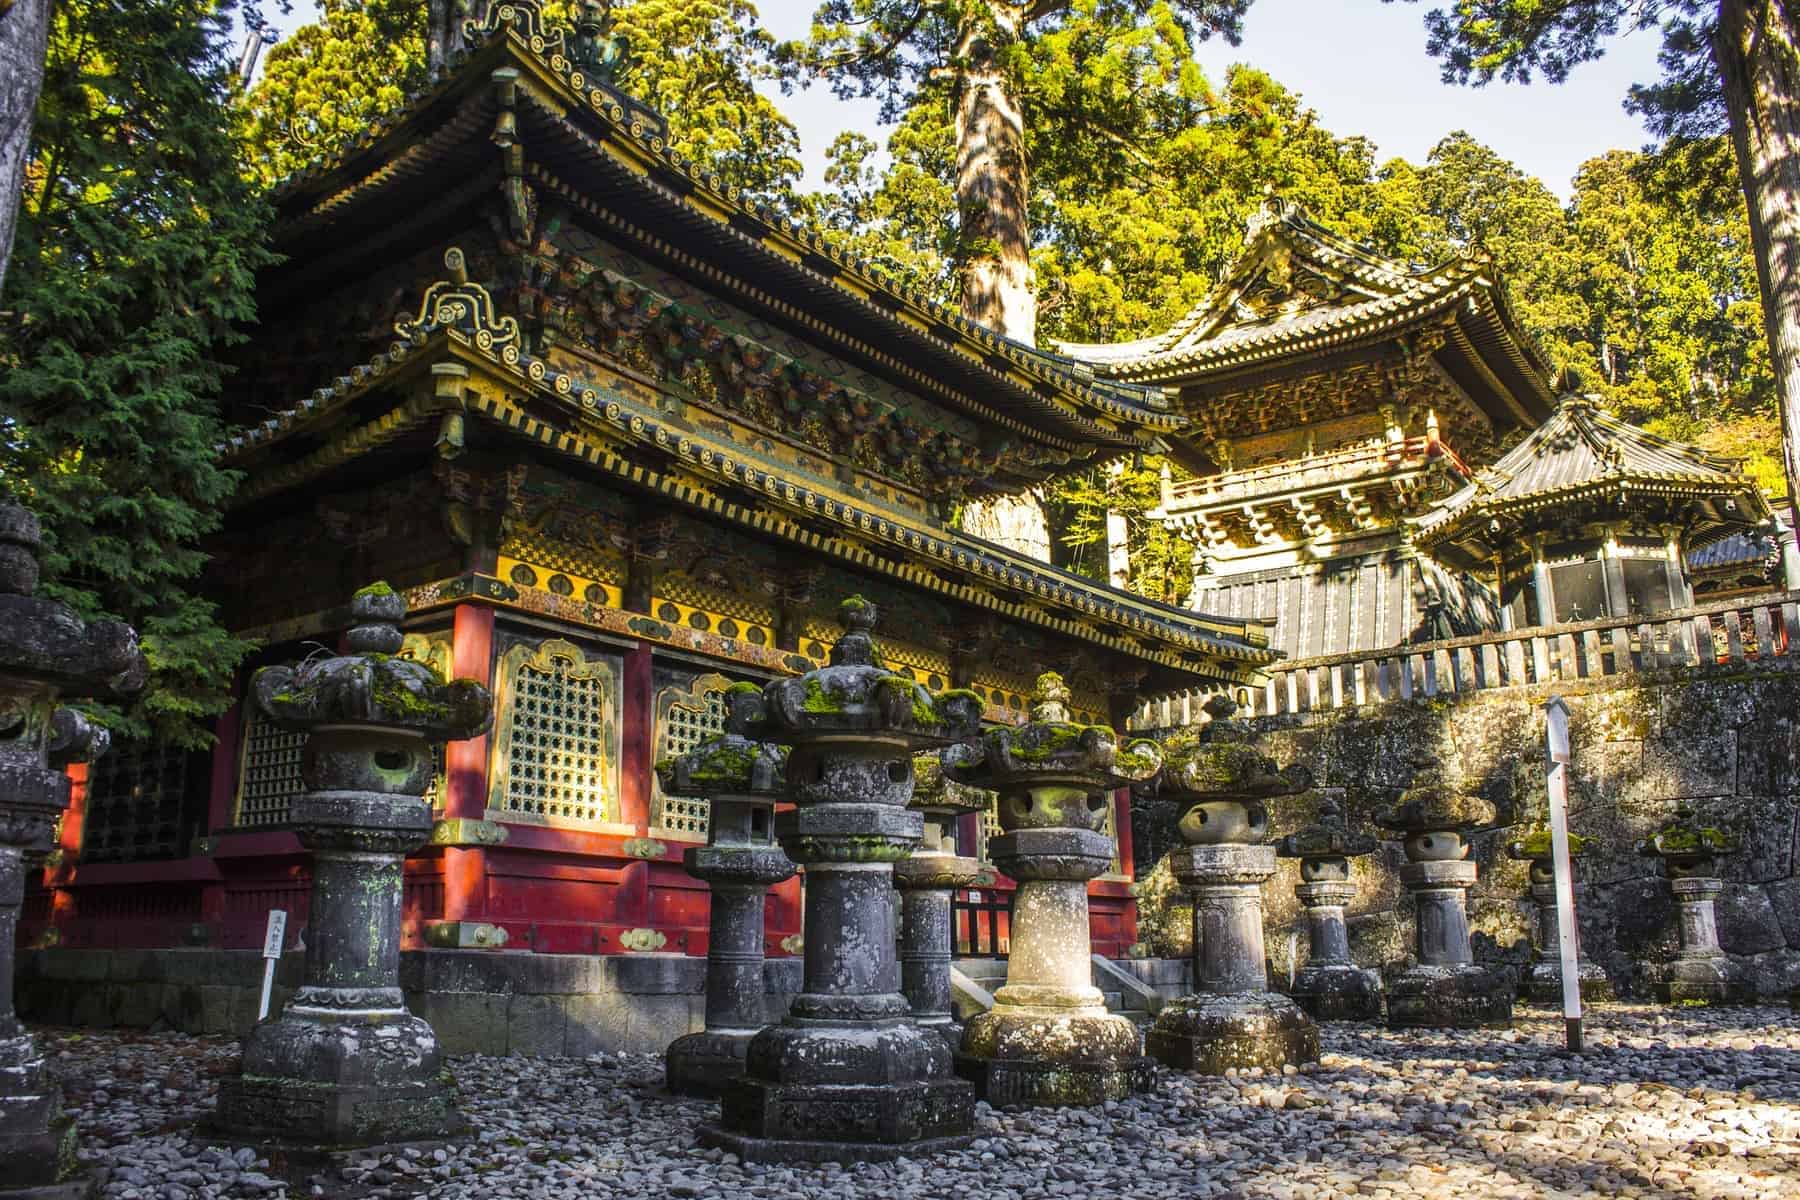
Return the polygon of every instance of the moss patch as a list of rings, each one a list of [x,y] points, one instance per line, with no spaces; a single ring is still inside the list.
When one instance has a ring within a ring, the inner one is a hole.
[[[377,581],[360,589],[353,593],[353,598],[378,597],[390,597],[396,594],[395,590],[385,581]]]

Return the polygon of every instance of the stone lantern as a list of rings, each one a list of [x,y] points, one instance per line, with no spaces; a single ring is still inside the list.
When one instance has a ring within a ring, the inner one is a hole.
[[[436,1038],[428,1022],[406,1012],[398,980],[403,856],[427,842],[432,820],[425,794],[433,776],[432,744],[480,736],[491,726],[493,702],[485,687],[466,679],[447,683],[424,663],[400,657],[405,600],[382,583],[354,594],[346,655],[260,669],[251,682],[251,698],[260,714],[283,728],[306,733],[301,770],[305,790],[292,802],[291,823],[313,858],[303,982],[278,1017],[258,1024],[244,1044],[241,1074],[221,1080],[215,1127],[233,1137],[338,1147],[442,1137],[462,1128]]]
[[[36,517],[18,505],[0,504],[0,1195],[66,1200],[89,1195],[89,1181],[78,1177],[74,1122],[63,1112],[61,1091],[51,1068],[16,1018],[14,1003],[15,942],[27,866],[50,851],[58,817],[69,801],[70,784],[61,767],[104,753],[107,735],[72,710],[58,708],[59,699],[82,697],[124,698],[142,688],[147,670],[132,628],[114,621],[84,622],[68,606],[36,596],[40,534]]]
[[[960,816],[987,811],[992,794],[959,783],[947,777],[936,754],[921,754],[915,758],[915,787],[911,807],[923,815],[924,839],[911,856],[895,864],[895,883],[902,901],[900,952],[901,985],[916,1022],[941,1034],[953,1051],[959,1047],[963,1028],[954,1019],[951,984],[953,892],[976,885],[984,875],[979,861],[958,855],[955,826]]]
[[[1293,888],[1304,909],[1310,933],[1310,958],[1294,977],[1290,996],[1315,1020],[1368,1020],[1380,1018],[1382,1005],[1380,973],[1356,966],[1351,959],[1344,910],[1358,890],[1351,878],[1350,858],[1371,854],[1378,845],[1371,836],[1349,832],[1340,806],[1333,800],[1322,803],[1317,823],[1283,838],[1276,847],[1277,857],[1299,859],[1301,881]]]
[[[795,874],[795,867],[774,840],[774,805],[785,789],[786,749],[728,732],[705,740],[687,753],[656,765],[664,793],[710,800],[708,844],[687,849],[683,857],[688,873],[709,885],[710,905],[704,1031],[677,1038],[668,1048],[664,1061],[668,1090],[681,1095],[717,1097],[729,1081],[742,1076],[749,1041],[765,1025],[764,916],[767,889]],[[760,700],[754,684],[727,695],[730,709]]]
[[[1508,857],[1529,863],[1529,892],[1536,906],[1537,945],[1533,963],[1526,977],[1526,995],[1535,1004],[1560,1007],[1562,1000],[1562,975],[1560,941],[1550,832],[1546,827],[1508,844]],[[1614,991],[1603,969],[1586,958],[1580,946],[1577,927],[1577,971],[1579,991],[1584,1001],[1612,1000]],[[1571,865],[1584,852],[1586,839],[1572,833],[1568,834]],[[1573,888],[1578,903],[1582,890],[1577,883]]]
[[[1743,979],[1719,944],[1714,902],[1724,887],[1718,872],[1717,857],[1738,850],[1737,840],[1719,830],[1699,825],[1690,806],[1681,804],[1674,818],[1638,847],[1641,854],[1661,860],[1677,907],[1679,949],[1674,960],[1655,970],[1657,996],[1670,1002],[1735,1003],[1749,998]]]
[[[1464,835],[1494,820],[1494,809],[1484,799],[1448,782],[1434,757],[1413,759],[1414,776],[1394,807],[1376,816],[1378,826],[1401,833],[1407,861],[1399,870],[1400,880],[1416,901],[1415,944],[1416,962],[1391,979],[1388,989],[1388,1020],[1391,1027],[1472,1028],[1510,1023],[1514,989],[1507,975],[1474,964],[1465,896],[1478,880],[1477,864],[1467,859],[1471,848]]]
[[[950,1051],[939,1035],[912,1022],[906,999],[896,991],[893,864],[906,858],[922,837],[922,816],[911,809],[914,752],[969,737],[978,729],[982,702],[972,692],[931,693],[882,664],[871,636],[878,610],[858,596],[842,603],[838,617],[845,631],[831,652],[829,665],[793,679],[778,680],[735,704],[730,729],[744,737],[787,745],[787,797],[796,807],[776,817],[776,836],[790,859],[805,868],[804,983],[785,1020],[758,1033],[748,1046],[745,1076],[723,1091],[719,1124],[700,1128],[701,1141],[757,1161],[866,1161],[959,1147],[972,1137],[974,1091],[952,1073]]]
[[[1141,740],[1119,749],[1112,729],[1070,723],[1066,708],[1069,693],[1060,676],[1049,672],[1038,678],[1029,724],[990,729],[979,742],[950,748],[943,755],[945,773],[955,780],[999,793],[998,814],[1003,833],[988,844],[995,866],[1019,884],[1014,898],[1006,984],[995,993],[996,1006],[967,1023],[956,1065],[991,1105],[1092,1105],[1150,1087],[1154,1071],[1141,1054],[1136,1024],[1106,1010],[1102,993],[1093,986],[1087,882],[1108,870],[1114,854],[1113,841],[1102,831],[1109,790],[1150,779],[1162,765],[1156,744]]]
[[[1164,1007],[1146,1035],[1147,1051],[1166,1066],[1212,1074],[1248,1067],[1275,1068],[1319,1059],[1319,1037],[1316,1025],[1294,1001],[1268,989],[1260,887],[1275,871],[1276,848],[1265,844],[1269,828],[1268,800],[1302,791],[1311,781],[1304,769],[1277,770],[1275,763],[1252,748],[1243,725],[1230,719],[1237,706],[1227,695],[1210,696],[1205,706],[1212,722],[1197,731],[1183,731],[1165,742],[1166,762],[1159,791],[1185,809],[1178,828],[1185,845],[1170,853],[1171,872],[1194,899],[1195,992]]]

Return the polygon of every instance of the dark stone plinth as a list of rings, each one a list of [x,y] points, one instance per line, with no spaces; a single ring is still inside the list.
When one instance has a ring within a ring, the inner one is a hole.
[[[1307,1013],[1291,1000],[1269,990],[1263,934],[1261,887],[1276,869],[1276,848],[1263,843],[1269,832],[1268,802],[1304,789],[1311,781],[1304,771],[1283,771],[1247,744],[1247,732],[1231,718],[1237,706],[1227,696],[1215,695],[1204,706],[1212,720],[1200,730],[1179,732],[1165,743],[1166,764],[1160,790],[1184,811],[1177,828],[1186,844],[1169,854],[1170,871],[1194,899],[1195,992],[1163,1007],[1145,1037],[1148,1054],[1169,1067],[1212,1074],[1249,1067],[1272,1069],[1319,1059],[1319,1033]]]
[[[121,699],[141,689],[147,671],[133,630],[116,622],[86,623],[65,605],[37,597],[39,528],[34,516],[20,507],[0,503],[0,1198],[58,1200],[90,1195],[92,1182],[78,1174],[75,1125],[63,1109],[60,1085],[42,1054],[17,1020],[14,1000],[15,944],[27,865],[39,862],[52,846],[57,820],[71,793],[64,766],[100,756],[107,750],[107,734],[71,710],[58,708],[61,699],[91,696]]]
[[[804,983],[784,1022],[759,1031],[747,1048],[744,1076],[723,1089],[719,1122],[699,1129],[701,1142],[759,1161],[868,1161],[965,1145],[972,1137],[974,1091],[952,1074],[949,1051],[941,1036],[912,1023],[906,998],[898,993],[893,867],[920,843],[924,829],[921,815],[906,808],[912,797],[914,752],[974,735],[982,703],[973,693],[951,691],[935,695],[881,665],[872,640],[876,607],[854,596],[839,607],[845,632],[831,652],[830,665],[802,676],[734,692],[729,729],[741,737],[788,746],[786,797],[796,806],[776,818],[776,837],[791,860],[805,867]]]
[[[1395,806],[1376,817],[1377,825],[1402,833],[1408,862],[1399,869],[1400,881],[1416,902],[1415,963],[1388,980],[1388,1022],[1391,1027],[1470,1028],[1508,1025],[1517,985],[1510,971],[1488,969],[1474,964],[1466,907],[1467,893],[1477,881],[1478,872],[1464,834],[1495,819],[1492,806],[1473,793],[1450,783],[1436,759],[1428,756],[1413,760],[1413,779]]]
[[[674,1094],[717,1098],[731,1081],[743,1075],[748,1045],[764,1021],[764,911],[768,888],[794,875],[794,865],[774,842],[774,805],[785,784],[786,749],[727,733],[707,739],[680,757],[657,765],[660,784],[666,794],[705,797],[710,803],[708,846],[687,849],[683,858],[688,874],[707,883],[711,892],[706,980],[705,1030],[675,1039],[665,1053],[665,1083]],[[753,690],[730,693],[727,707],[756,702]]]
[[[1379,1018],[1383,1007],[1379,973],[1356,967],[1350,956],[1344,909],[1357,893],[1351,878],[1350,859],[1372,853],[1377,845],[1372,837],[1351,833],[1336,802],[1324,801],[1317,824],[1284,837],[1276,848],[1278,857],[1299,858],[1301,881],[1293,888],[1304,909],[1310,935],[1309,962],[1296,973],[1290,990],[1293,1001],[1316,1020],[1366,1020]]]
[[[222,1080],[213,1127],[226,1137],[307,1147],[334,1148],[440,1139],[464,1129],[431,1024],[407,1012],[399,984],[402,858],[429,838],[431,817],[424,795],[433,773],[431,744],[481,735],[492,721],[487,690],[469,681],[446,683],[422,662],[396,657],[405,602],[383,584],[354,596],[348,655],[259,671],[252,681],[252,698],[266,719],[306,733],[301,776],[307,789],[294,802],[290,818],[301,842],[314,853],[303,983],[277,1017],[255,1026],[245,1044],[240,1075]]]
[[[1562,1001],[1561,943],[1550,830],[1542,829],[1507,845],[1508,856],[1529,863],[1529,892],[1536,909],[1536,942],[1533,961],[1522,981],[1525,996],[1533,1004],[1560,1008]],[[1578,989],[1583,1001],[1594,1002],[1614,999],[1614,990],[1603,969],[1586,958],[1580,942],[1578,925],[1576,935]],[[1569,833],[1570,870],[1574,870],[1585,849],[1585,838]],[[1576,911],[1582,906],[1583,890],[1579,884],[1572,883]]]
[[[1115,845],[1101,829],[1106,807],[1104,791],[1151,778],[1162,764],[1155,744],[1141,740],[1120,748],[1111,729],[1070,723],[1066,709],[1069,692],[1058,674],[1039,676],[1029,724],[989,730],[980,742],[950,748],[943,753],[943,772],[959,782],[999,793],[998,814],[1004,833],[991,841],[988,851],[998,869],[1019,883],[1014,897],[1006,984],[995,993],[995,1007],[967,1022],[956,1067],[991,1104],[1092,1105],[1150,1086],[1154,1074],[1142,1061],[1137,1028],[1129,1019],[1107,1012],[1102,993],[1093,986],[1087,882],[1109,869]]]

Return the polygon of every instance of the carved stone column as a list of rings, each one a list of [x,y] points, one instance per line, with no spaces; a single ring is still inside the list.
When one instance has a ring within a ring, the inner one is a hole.
[[[1170,853],[1171,871],[1194,898],[1195,992],[1164,1007],[1146,1035],[1147,1052],[1167,1066],[1209,1074],[1245,1067],[1279,1068],[1287,1064],[1317,1061],[1319,1054],[1318,1028],[1292,1000],[1268,990],[1260,887],[1275,872],[1275,848],[1264,844],[1268,831],[1267,800],[1301,790],[1311,782],[1303,770],[1278,771],[1274,762],[1252,749],[1242,725],[1229,719],[1237,707],[1229,697],[1215,694],[1205,704],[1212,721],[1198,731],[1184,730],[1165,742],[1166,763],[1159,791],[1185,809],[1178,826],[1185,845]]]
[[[1350,858],[1371,854],[1377,847],[1374,838],[1349,832],[1339,805],[1329,801],[1322,804],[1317,824],[1284,837],[1276,848],[1278,857],[1299,858],[1301,881],[1293,888],[1304,909],[1310,933],[1310,958],[1294,977],[1291,996],[1315,1020],[1372,1020],[1381,1017],[1382,1002],[1379,972],[1357,967],[1351,959],[1344,913],[1346,905],[1356,896],[1357,886],[1351,878]]]
[[[911,856],[895,865],[895,885],[901,895],[902,927],[900,947],[901,987],[917,1023],[942,1035],[953,1052],[960,1044],[963,1028],[955,1021],[951,985],[953,892],[976,885],[983,873],[978,860],[958,856],[955,829],[959,816],[986,811],[990,794],[964,786],[946,777],[936,756],[928,754],[915,757],[915,788],[911,807],[924,816],[924,839]]]
[[[301,773],[306,790],[292,802],[292,824],[314,857],[303,983],[279,1015],[256,1026],[245,1043],[240,1074],[221,1081],[215,1126],[232,1137],[339,1147],[447,1136],[463,1127],[430,1024],[406,1011],[399,984],[402,859],[430,836],[430,811],[424,796],[433,774],[432,744],[480,736],[492,721],[492,699],[484,687],[467,679],[446,683],[426,664],[398,656],[405,600],[381,583],[353,596],[347,655],[261,669],[252,680],[251,699],[262,715],[284,728],[306,732]]]
[[[1717,857],[1737,850],[1737,840],[1719,830],[1699,825],[1691,808],[1684,804],[1659,832],[1639,845],[1640,854],[1661,859],[1676,905],[1679,949],[1673,961],[1648,967],[1646,973],[1658,998],[1668,1002],[1743,1003],[1754,1000],[1753,992],[1719,944],[1714,901],[1723,889],[1723,880],[1718,876]]]
[[[1390,1027],[1469,1028],[1509,1024],[1514,996],[1507,975],[1475,965],[1466,911],[1466,893],[1477,881],[1477,865],[1469,860],[1465,833],[1493,821],[1494,811],[1487,802],[1448,783],[1434,758],[1415,759],[1413,780],[1395,807],[1377,817],[1377,825],[1402,833],[1408,862],[1400,869],[1400,879],[1416,902],[1415,950],[1417,962],[1393,978],[1387,991]]]
[[[743,1073],[748,1044],[765,1025],[764,918],[767,889],[795,874],[795,866],[774,842],[774,806],[785,785],[786,749],[727,733],[708,739],[680,757],[656,765],[664,793],[710,800],[708,845],[686,850],[684,860],[688,873],[710,885],[705,1030],[676,1039],[667,1049],[664,1070],[669,1091],[682,1095],[715,1097]],[[727,694],[728,705],[734,708],[758,699],[753,684]]]
[[[785,852],[806,870],[803,990],[784,1021],[759,1032],[747,1049],[746,1074],[722,1094],[720,1123],[699,1129],[701,1141],[757,1161],[869,1161],[959,1147],[972,1138],[973,1089],[953,1077],[949,1051],[940,1036],[915,1024],[896,984],[893,869],[922,840],[922,816],[910,810],[914,752],[974,735],[982,705],[973,693],[954,691],[935,695],[881,665],[872,637],[876,606],[853,596],[839,607],[845,632],[831,652],[829,665],[797,678],[776,681],[732,709],[731,729],[748,738],[788,745],[787,792],[796,809],[777,815],[776,834]]]
[[[956,1067],[991,1105],[1092,1105],[1150,1087],[1154,1072],[1140,1052],[1136,1025],[1106,1010],[1101,992],[1093,986],[1087,882],[1108,870],[1113,856],[1113,841],[1102,832],[1109,790],[1151,778],[1162,764],[1155,743],[1139,740],[1120,750],[1110,728],[1070,723],[1066,709],[1068,692],[1059,675],[1039,676],[1030,724],[989,730],[981,741],[944,751],[944,771],[957,781],[998,792],[1002,834],[988,844],[995,866],[1019,884],[1014,900],[1006,984],[996,993],[994,1008],[967,1023]]]
[[[1536,906],[1536,944],[1534,961],[1526,977],[1526,996],[1532,1003],[1560,1008],[1562,1001],[1561,941],[1557,914],[1555,881],[1549,829],[1543,829],[1507,845],[1508,857],[1529,863],[1529,893]],[[1580,946],[1577,928],[1577,973],[1580,994],[1584,1001],[1612,1000],[1613,989],[1603,969],[1586,958]],[[1571,868],[1584,849],[1585,839],[1569,833]],[[1578,909],[1583,890],[1577,883],[1573,886]]]
[[[60,699],[87,696],[125,697],[144,686],[145,666],[134,631],[119,622],[85,623],[65,605],[37,597],[39,526],[34,515],[15,505],[0,504],[0,1197],[37,1200],[75,1200],[91,1193],[91,1181],[78,1175],[75,1125],[63,1111],[61,1088],[48,1062],[17,1020],[14,1003],[15,940],[27,866],[49,852],[58,816],[69,802],[70,784],[61,767],[105,752],[107,735],[70,710],[57,708]]]

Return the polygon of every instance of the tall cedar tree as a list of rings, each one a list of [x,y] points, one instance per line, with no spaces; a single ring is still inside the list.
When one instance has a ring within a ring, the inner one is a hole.
[[[1036,306],[1031,284],[1030,167],[1025,126],[1047,139],[1058,129],[1078,138],[1097,127],[1080,101],[1092,94],[1078,87],[1062,98],[1051,92],[1029,93],[1023,71],[1032,44],[1075,22],[1119,29],[1176,20],[1190,36],[1224,35],[1236,43],[1246,0],[828,0],[817,8],[810,40],[782,47],[782,56],[798,80],[823,75],[837,95],[879,97],[884,121],[893,121],[922,106],[940,102],[955,115],[954,195],[958,207],[953,259],[964,316],[1029,345],[1036,339]]]
[[[1788,0],[1461,0],[1427,15],[1430,51],[1443,59],[1445,79],[1460,82],[1527,81],[1537,72],[1561,82],[1576,65],[1601,57],[1607,40],[1624,30],[1661,28],[1663,79],[1632,88],[1628,106],[1646,117],[1656,132],[1679,139],[1703,138],[1727,131],[1733,144],[1763,298],[1764,323],[1782,416],[1784,458],[1790,491],[1800,494],[1800,7]]]
[[[45,525],[47,590],[87,615],[120,617],[138,627],[152,671],[149,690],[121,720],[127,734],[156,734],[193,747],[207,742],[204,720],[225,707],[235,666],[250,647],[221,629],[214,606],[193,590],[204,560],[200,539],[215,529],[238,477],[219,463],[220,348],[239,340],[238,326],[254,320],[253,275],[266,262],[264,209],[241,176],[231,126],[232,53],[228,16],[211,0],[61,0],[56,7],[26,178],[16,250],[0,311],[0,487],[37,510]]]
[[[454,0],[320,0],[320,20],[304,26],[269,52],[261,78],[245,98],[250,169],[270,184],[325,159],[424,86],[461,46],[461,23],[486,5]],[[728,183],[771,202],[785,195],[801,175],[797,131],[772,103],[755,91],[756,80],[771,76],[772,37],[759,27],[756,7],[745,0],[636,0],[611,6],[612,28],[629,39],[634,63],[618,82],[671,120],[671,148],[715,170]],[[566,26],[572,5],[561,0],[544,4],[546,21]]]
[[[0,0],[0,287],[4,286],[15,230],[34,113],[42,83],[51,7],[50,0]]]

